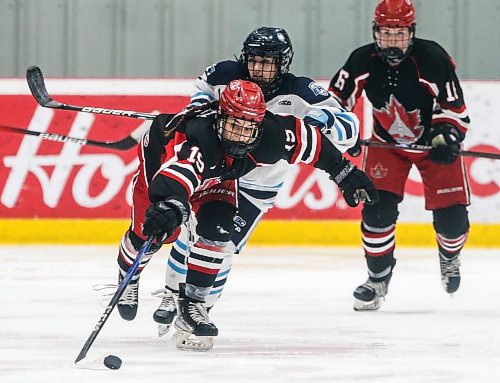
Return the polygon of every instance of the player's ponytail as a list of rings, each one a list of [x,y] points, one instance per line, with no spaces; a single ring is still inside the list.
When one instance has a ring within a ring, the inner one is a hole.
[[[169,138],[173,132],[183,125],[189,120],[209,110],[216,111],[218,107],[218,101],[204,103],[198,106],[187,109],[179,113],[173,117],[169,124],[167,124],[165,130],[164,134],[165,138]]]

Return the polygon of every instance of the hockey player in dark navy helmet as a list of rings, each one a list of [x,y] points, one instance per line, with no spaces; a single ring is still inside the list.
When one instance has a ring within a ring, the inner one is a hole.
[[[432,211],[442,280],[445,291],[451,294],[457,291],[461,282],[459,254],[466,241],[469,229],[468,213],[466,207],[470,202],[469,188],[464,163],[459,151],[470,122],[460,83],[455,71],[455,63],[441,46],[433,41],[416,38],[416,12],[411,0],[381,0],[375,8],[373,27],[374,42],[363,46],[353,51],[344,65],[331,80],[329,89],[334,97],[350,111],[364,90],[373,107],[373,141],[431,145],[433,150],[426,152],[370,147],[365,151],[363,165],[365,170],[380,191],[380,201],[372,205],[365,205],[362,211],[362,235],[364,251],[368,268],[368,280],[354,291],[354,309],[359,310],[375,310],[379,308],[386,294],[396,261],[394,256],[395,246],[395,227],[399,213],[398,206],[403,199],[405,183],[414,164],[422,177],[426,210]]]
[[[273,113],[290,115],[308,121],[317,133],[329,140],[343,154],[356,143],[359,131],[359,122],[355,114],[347,111],[321,86],[310,78],[291,74],[290,67],[294,54],[289,34],[281,27],[261,27],[252,31],[245,39],[239,59],[222,61],[208,67],[202,75],[196,79],[189,108],[218,100],[229,82],[236,79],[249,79],[257,83],[263,91],[267,110]],[[256,168],[239,178],[238,199],[239,208],[235,221],[235,229],[230,240],[234,246],[234,254],[241,251],[256,227],[259,221],[274,204],[278,193],[284,183],[291,166],[287,161],[280,161],[269,166]],[[165,334],[169,327],[162,324],[164,317],[169,317],[175,304],[173,301],[180,282],[184,281],[186,272],[187,239],[182,234],[173,245],[167,264],[165,287],[160,306],[153,316],[159,324],[159,334]],[[206,302],[206,307],[212,307],[221,295],[231,269],[231,256],[226,256]]]

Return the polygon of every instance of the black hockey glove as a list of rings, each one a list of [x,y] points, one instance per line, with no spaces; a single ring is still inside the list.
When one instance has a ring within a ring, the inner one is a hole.
[[[152,203],[146,212],[146,216],[143,228],[143,234],[146,236],[154,235],[157,243],[160,243],[173,234],[176,228],[188,220],[189,213],[189,209],[180,201],[173,199]]]
[[[361,148],[360,139],[359,136],[356,142],[352,148],[347,149],[348,154],[353,157],[356,157],[360,155],[361,153]]]
[[[439,124],[431,128],[429,137],[432,148],[429,153],[429,158],[434,162],[438,164],[451,164],[457,159],[460,149],[460,142],[463,137],[454,126],[447,124]]]
[[[379,200],[379,195],[377,190],[366,174],[349,161],[344,158],[341,163],[336,166],[331,170],[330,177],[338,186],[341,191],[346,202],[351,207],[356,207],[361,202],[368,204],[373,204]]]

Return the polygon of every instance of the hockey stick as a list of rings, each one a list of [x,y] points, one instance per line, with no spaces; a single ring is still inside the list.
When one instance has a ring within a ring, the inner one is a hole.
[[[429,151],[433,148],[430,146],[411,144],[395,143],[381,142],[361,139],[359,144],[366,146],[371,146],[392,149],[412,150],[421,151]],[[500,159],[500,154],[483,152],[473,151],[460,150],[460,154],[463,156],[476,157],[492,159]]]
[[[136,258],[118,287],[115,293],[111,299],[107,307],[97,323],[76,359],[75,364],[85,358],[88,351],[106,322],[121,296],[135,274],[146,252],[149,250],[153,240],[153,236],[150,236],[142,246]]]
[[[36,136],[46,140],[67,143],[65,142],[74,143],[83,146],[87,145],[91,146],[107,148],[123,151],[128,150],[136,146],[140,138],[137,130],[133,132],[125,138],[118,141],[98,141],[72,137],[51,133],[33,131],[25,129],[0,125],[0,131]]]
[[[37,102],[39,104],[44,107],[55,109],[59,109],[77,111],[98,114],[129,117],[140,119],[151,120],[155,118],[155,114],[113,109],[100,108],[87,106],[75,106],[61,103],[52,99],[46,89],[42,72],[40,68],[36,66],[30,66],[27,70],[26,76],[27,82],[33,96]]]

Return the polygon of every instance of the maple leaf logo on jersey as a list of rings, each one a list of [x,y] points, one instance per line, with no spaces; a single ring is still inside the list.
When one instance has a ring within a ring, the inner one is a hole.
[[[385,178],[387,175],[388,169],[383,167],[381,163],[377,163],[375,166],[370,168],[370,174],[372,177],[373,178],[382,179],[380,178]]]
[[[420,113],[418,109],[411,111],[407,111],[398,101],[393,95],[391,95],[388,103],[386,103],[385,108],[378,109],[374,108],[374,116],[383,128],[399,143],[403,143],[407,144],[416,142],[422,135],[424,128],[421,124]]]

